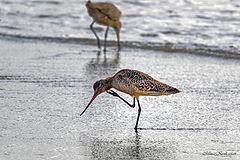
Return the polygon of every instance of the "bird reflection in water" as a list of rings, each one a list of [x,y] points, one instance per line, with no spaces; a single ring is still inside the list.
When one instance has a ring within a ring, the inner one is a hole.
[[[97,159],[141,159],[141,157],[146,157],[143,155],[141,156],[141,145],[140,138],[138,132],[134,132],[136,133],[136,136],[128,139],[122,139],[118,140],[114,139],[112,140],[108,140],[94,139],[91,145],[91,152],[93,157]]]
[[[86,67],[86,71],[88,76],[95,76],[93,77],[89,77],[95,79],[101,77],[103,77],[107,75],[112,74],[116,72],[119,66],[120,59],[120,55],[119,52],[116,52],[110,53],[110,50],[108,54],[107,55],[105,50],[102,55],[101,52],[102,51],[97,51],[96,54],[96,58],[92,58],[87,64]]]
[[[176,150],[175,143],[166,139],[160,139],[162,138],[155,139],[153,135],[156,134],[160,134],[156,132],[156,133],[152,132],[152,136],[149,136],[149,131],[148,133],[140,132],[136,131],[135,134],[130,134],[134,132],[132,132],[117,134],[111,133],[104,133],[105,137],[104,139],[100,138],[101,137],[95,138],[94,137],[89,148],[91,153],[92,159],[124,159],[131,160],[154,159],[158,159],[171,160],[176,159]],[[107,136],[109,135],[109,136],[113,135],[114,134],[113,138]]]

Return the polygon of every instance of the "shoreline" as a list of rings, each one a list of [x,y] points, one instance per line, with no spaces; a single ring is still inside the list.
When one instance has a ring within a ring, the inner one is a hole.
[[[173,53],[185,53],[203,56],[216,57],[230,59],[240,59],[240,55],[238,51],[233,52],[225,50],[221,50],[214,47],[206,46],[199,46],[201,45],[192,46],[191,45],[192,49],[187,46],[168,43],[168,44],[155,43],[151,42],[147,42],[127,41],[121,41],[121,48],[137,49],[148,50],[164,52]],[[31,36],[16,34],[18,35],[6,34],[0,33],[0,38],[3,40],[8,40],[6,39],[13,40],[19,40],[19,42],[28,40],[33,41],[41,41],[58,43],[75,44],[86,45],[90,45],[95,46],[97,42],[95,41],[97,40],[89,38],[67,37],[61,37],[41,36],[42,37],[36,36]],[[109,40],[108,39],[107,44],[108,46],[112,47],[116,46],[117,41]],[[101,40],[101,44],[103,44],[103,40]]]

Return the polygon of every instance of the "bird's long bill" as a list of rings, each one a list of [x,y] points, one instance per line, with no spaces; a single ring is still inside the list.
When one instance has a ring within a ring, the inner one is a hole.
[[[97,96],[97,94],[95,92],[91,100],[87,106],[84,110],[80,115],[81,116],[87,109],[93,101]]]
[[[120,52],[120,40],[119,31],[116,32],[117,36],[118,49]]]

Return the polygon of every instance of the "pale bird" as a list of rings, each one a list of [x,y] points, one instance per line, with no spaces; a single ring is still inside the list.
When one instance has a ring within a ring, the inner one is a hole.
[[[90,28],[94,34],[97,40],[99,50],[101,48],[100,41],[100,40],[95,31],[93,27],[93,25],[96,21],[99,24],[107,26],[105,34],[104,45],[104,50],[106,50],[106,43],[109,26],[113,27],[116,32],[117,36],[118,50],[120,50],[120,39],[119,34],[121,26],[120,18],[121,14],[120,10],[117,7],[110,3],[105,2],[101,2],[93,3],[89,0],[88,1],[86,4],[86,6],[88,10],[89,15],[93,18],[93,22],[91,23]]]

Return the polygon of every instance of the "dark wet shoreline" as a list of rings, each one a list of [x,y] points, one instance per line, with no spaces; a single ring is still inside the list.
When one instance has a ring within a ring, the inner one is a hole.
[[[240,55],[238,50],[222,50],[215,46],[208,46],[204,45],[192,44],[192,47],[186,46],[182,44],[174,44],[169,43],[165,44],[148,42],[144,43],[145,42],[129,41],[121,41],[121,44],[122,48],[137,49],[147,50],[168,52],[171,53],[188,53],[197,55],[217,57],[231,59],[240,59]],[[42,41],[58,43],[80,44],[85,45],[91,45],[95,46],[96,45],[96,41],[95,39],[87,38],[65,37],[61,37],[41,36],[42,37],[35,36],[19,35],[0,33],[0,37],[2,37],[2,39],[6,39],[20,41]],[[112,40],[108,40],[108,46],[112,46],[110,47],[116,46],[117,42]]]

